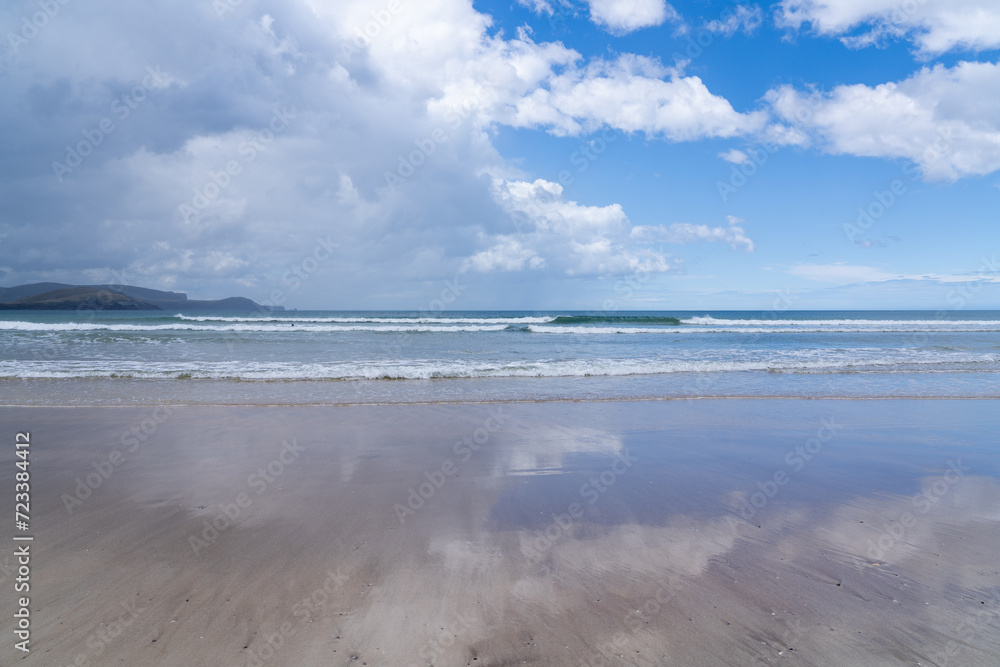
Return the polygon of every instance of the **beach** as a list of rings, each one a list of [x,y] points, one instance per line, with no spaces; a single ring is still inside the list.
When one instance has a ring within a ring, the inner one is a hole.
[[[2,664],[45,665],[155,664],[160,665],[363,664],[372,665],[745,665],[749,664],[994,665],[1000,660],[1000,580],[996,560],[1000,466],[995,455],[997,400],[833,400],[725,399],[568,401],[328,406],[219,406],[172,404],[88,407],[0,407],[5,433],[31,432],[31,653],[21,655],[9,630],[0,639]],[[0,546],[5,588],[16,578],[15,541]],[[8,464],[0,474],[4,488],[12,488],[15,468]],[[10,620],[15,602],[5,594],[5,614]]]
[[[997,228],[1000,132],[1000,0],[779,0],[771,3],[653,0],[212,0],[142,3],[18,0],[1,4],[3,93],[0,106],[0,432],[0,667],[757,667],[1000,667],[1000,267]]]

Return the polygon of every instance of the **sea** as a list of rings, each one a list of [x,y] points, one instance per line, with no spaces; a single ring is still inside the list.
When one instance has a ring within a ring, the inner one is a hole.
[[[395,402],[703,399],[719,397],[882,398],[1000,398],[1000,311],[957,311],[595,311],[451,311],[447,312],[359,311],[218,312],[174,313],[159,311],[8,311],[0,313],[0,403],[7,405],[109,405],[143,403],[207,404],[362,404]]]

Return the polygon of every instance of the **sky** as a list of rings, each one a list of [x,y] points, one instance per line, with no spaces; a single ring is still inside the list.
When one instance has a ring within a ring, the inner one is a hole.
[[[143,2],[34,0],[5,2],[0,9],[0,285],[46,282],[127,284],[184,291],[192,298],[250,297],[260,303],[305,309],[688,309],[1000,309],[1000,4],[993,0],[780,0],[772,4],[649,0],[195,0]]]

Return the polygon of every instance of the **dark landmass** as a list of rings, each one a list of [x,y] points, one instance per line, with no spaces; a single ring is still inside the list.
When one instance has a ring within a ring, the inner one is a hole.
[[[113,290],[87,287],[74,287],[53,290],[36,295],[25,297],[12,302],[0,304],[0,308],[7,309],[55,310],[73,310],[77,309],[98,310],[156,310],[160,308]]]
[[[102,285],[80,286],[56,283],[37,283],[0,289],[0,310],[158,310],[203,311],[217,310],[234,311],[283,311],[283,307],[269,307],[260,305],[249,299],[241,297],[233,297],[217,300],[190,300],[185,293],[121,285]]]

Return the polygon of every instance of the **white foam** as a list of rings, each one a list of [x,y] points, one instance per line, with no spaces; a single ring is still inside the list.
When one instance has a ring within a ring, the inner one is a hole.
[[[250,323],[258,320],[251,320],[245,323],[215,324],[174,323],[168,324],[155,324],[66,323],[0,322],[0,330],[33,332],[66,331],[160,332],[179,331],[228,332],[293,332],[300,331],[323,332],[345,332],[358,331],[381,332],[468,332],[499,331],[507,328],[504,324],[486,325],[446,325],[434,326],[426,324],[407,324],[387,325],[365,324],[320,324],[307,322],[293,328],[287,323],[270,322]],[[299,320],[293,322],[298,325]]]
[[[966,320],[945,318],[925,320],[903,320],[881,319],[877,320],[861,319],[773,319],[769,318],[747,319],[733,319],[715,318],[710,315],[681,319],[682,324],[698,326],[735,327],[809,327],[813,328],[842,327],[864,328],[865,329],[885,327],[925,328],[970,327],[987,327],[1000,328],[1000,320]]]
[[[810,350],[773,352],[767,358],[735,359],[725,350],[700,351],[696,358],[652,359],[552,359],[510,362],[433,360],[429,359],[393,360],[333,361],[304,363],[232,361],[208,362],[150,362],[135,360],[46,361],[42,360],[0,361],[0,378],[85,378],[119,376],[139,378],[173,378],[188,373],[192,378],[261,380],[339,380],[384,379],[423,380],[441,378],[562,377],[649,375],[667,375],[675,373],[710,373],[752,371],[804,372],[841,372],[847,370],[946,367],[951,370],[1000,371],[1000,354],[962,354],[915,350],[892,353],[872,348],[865,350]]]
[[[689,318],[680,325],[649,325],[622,323],[594,323],[562,325],[552,324],[554,317],[473,318],[337,317],[330,318],[189,316],[178,314],[175,321],[165,323],[161,317],[148,324],[137,321],[117,323],[113,321],[93,322],[58,322],[0,321],[0,331],[42,332],[86,332],[90,331],[133,332],[150,332],[191,331],[228,333],[235,332],[403,332],[482,332],[501,331],[511,325],[521,325],[532,333],[572,335],[645,334],[695,334],[718,333],[743,334],[846,333],[985,333],[1000,332],[1000,320],[849,320],[768,320],[764,319],[738,320],[717,319],[710,316]]]
[[[796,321],[795,325],[758,326],[759,322],[753,320],[754,326],[696,326],[632,327],[611,325],[593,326],[528,325],[528,329],[533,333],[552,334],[578,334],[583,335],[606,334],[660,334],[677,335],[726,333],[737,334],[784,334],[807,333],[932,333],[936,332],[959,333],[1000,332],[1000,322],[993,321],[979,322],[964,322],[953,326],[943,327],[934,327],[927,323],[870,322],[870,326],[852,325],[841,323],[817,324],[813,321]]]
[[[254,323],[282,322],[287,323],[369,323],[407,325],[414,324],[519,324],[545,323],[553,321],[555,317],[521,317],[499,318],[451,317],[368,317],[364,316],[348,317],[237,317],[215,316],[191,316],[178,314],[173,316],[181,320],[200,322],[231,322]]]

